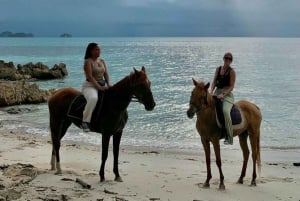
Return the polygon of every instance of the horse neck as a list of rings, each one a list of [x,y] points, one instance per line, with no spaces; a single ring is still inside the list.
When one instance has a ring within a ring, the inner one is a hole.
[[[132,93],[130,83],[130,79],[132,75],[129,75],[124,78],[111,87],[110,91],[112,92],[114,100],[117,102],[119,102],[121,109],[126,109],[128,106],[130,102],[132,97]]]
[[[207,99],[208,103],[206,107],[201,111],[197,114],[199,116],[197,117],[201,119],[201,122],[207,122],[216,123],[215,105],[215,101],[212,96],[212,95],[208,93],[207,95]]]

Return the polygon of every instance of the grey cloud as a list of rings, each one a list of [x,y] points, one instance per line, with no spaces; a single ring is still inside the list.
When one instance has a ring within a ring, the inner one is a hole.
[[[300,18],[299,14],[300,2],[296,0],[278,1],[280,0],[255,0],[251,1],[237,0],[191,0],[187,1],[177,0],[109,0],[102,1],[96,0],[89,0],[85,1],[79,0],[2,0],[1,4],[0,19],[0,32],[6,30],[32,32],[40,36],[55,36],[63,32],[71,32],[76,36],[171,36],[265,36],[299,36]]]

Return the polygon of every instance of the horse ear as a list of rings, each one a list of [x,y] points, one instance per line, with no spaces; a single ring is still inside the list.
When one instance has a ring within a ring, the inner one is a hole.
[[[207,91],[210,85],[210,82],[208,82],[205,86],[205,90]]]
[[[193,78],[192,77],[193,83],[196,87],[198,84],[198,82]]]
[[[137,73],[138,71],[134,66],[133,71],[134,69],[134,73]]]
[[[146,72],[146,70],[144,66],[142,66],[141,70],[144,72]]]

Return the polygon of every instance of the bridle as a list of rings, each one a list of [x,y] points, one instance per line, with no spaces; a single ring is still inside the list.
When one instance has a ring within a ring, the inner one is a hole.
[[[130,101],[133,102],[137,102],[141,104],[142,104],[144,103],[140,100],[134,95],[132,96]]]
[[[136,86],[136,79],[132,81],[131,76],[133,75],[128,75],[129,83],[131,92],[132,92],[131,94],[133,94],[133,91],[133,90]],[[130,102],[137,102],[141,104],[143,104],[143,102],[135,95],[132,95],[130,98]]]
[[[202,110],[204,110],[210,107],[208,104],[207,95],[208,92],[206,92],[206,95],[202,97],[201,97],[200,101],[204,100],[203,101],[203,104],[201,104],[205,106],[200,108],[195,105],[196,104],[190,103],[191,107],[192,106],[196,109],[195,113],[198,113]]]

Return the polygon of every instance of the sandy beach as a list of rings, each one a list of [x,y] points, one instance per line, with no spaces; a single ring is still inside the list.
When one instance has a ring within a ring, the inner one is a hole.
[[[56,175],[50,169],[50,160],[51,146],[50,137],[47,138],[23,133],[15,130],[0,130],[1,145],[0,150],[0,200],[105,200],[109,201],[114,200],[121,201],[125,200],[132,201],[154,200],[171,201],[224,201],[241,200],[246,201],[287,200],[300,201],[300,167],[293,166],[293,162],[300,162],[300,150],[262,149],[262,174],[257,180],[257,187],[250,187],[252,168],[252,161],[250,161],[244,185],[236,184],[242,165],[241,151],[237,149],[230,150],[226,149],[222,151],[226,190],[222,191],[218,190],[218,173],[215,163],[212,164],[213,177],[210,189],[205,189],[201,187],[206,177],[205,157],[202,149],[198,150],[180,150],[160,149],[148,147],[123,147],[120,156],[120,173],[124,181],[120,183],[113,181],[114,177],[112,170],[112,150],[110,152],[106,168],[106,181],[100,184],[98,174],[100,162],[100,147],[88,144],[80,144],[63,140],[61,152],[63,175]],[[91,185],[91,189],[85,189],[80,184],[75,182],[77,177]]]

